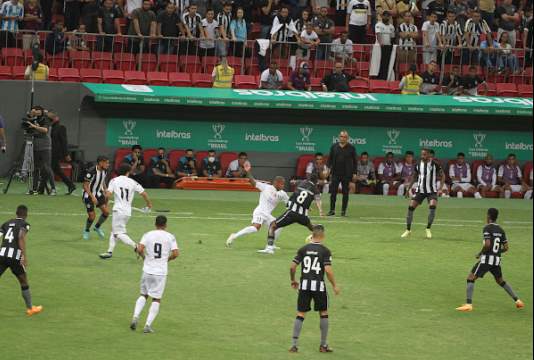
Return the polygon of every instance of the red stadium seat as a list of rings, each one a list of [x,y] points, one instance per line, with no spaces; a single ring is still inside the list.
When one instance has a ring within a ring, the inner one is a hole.
[[[145,73],[141,71],[124,71],[124,74],[125,84],[142,85],[146,84],[147,82]]]
[[[13,79],[18,80],[24,80],[25,78],[24,79],[25,74],[26,66],[13,66],[12,69],[12,73]]]
[[[367,79],[356,79],[349,82],[350,91],[356,93],[368,93],[369,91],[369,80]]]
[[[202,176],[202,172],[201,174],[202,168],[202,163],[204,159],[208,156],[208,151],[197,151],[195,155],[196,165],[197,163],[197,169],[199,176]]]
[[[497,96],[497,92],[496,85],[493,83],[487,83],[488,87],[487,96]],[[484,87],[480,85],[479,85],[478,89],[478,93],[479,95],[483,94]]]
[[[13,78],[12,67],[10,66],[0,66],[0,80],[10,80]]]
[[[163,54],[159,55],[159,70],[163,72],[179,72],[179,57],[176,55],[166,54]]]
[[[498,83],[497,82],[496,87],[497,96],[508,97],[516,97],[518,94],[518,92],[516,84],[510,83]]]
[[[148,72],[146,77],[149,85],[164,86],[168,86],[169,82],[168,73],[164,72]]]
[[[213,80],[211,74],[195,73],[191,75],[191,77],[192,83],[194,87],[211,88],[213,85]]]
[[[370,92],[373,93],[389,93],[390,89],[389,86],[388,81],[382,80],[370,80]]]
[[[235,75],[234,80],[236,88],[241,89],[256,89],[258,88],[258,84],[256,81],[255,76],[249,75]]]
[[[117,172],[124,159],[127,155],[131,153],[131,149],[129,148],[118,148],[115,154],[114,163],[114,168],[115,172]]]
[[[49,68],[49,81],[57,81],[59,80],[58,73],[58,69],[56,68]]]
[[[380,163],[382,163],[385,159],[385,157],[381,156],[382,157],[377,157],[372,160],[376,171],[378,171],[378,170]]]
[[[520,97],[532,98],[533,96],[533,89],[532,85],[526,84],[518,84],[517,87],[519,94]]]
[[[357,75],[361,77],[368,78],[369,76],[369,71],[370,67],[369,62],[358,62],[360,63],[356,63],[356,65]]]
[[[390,81],[389,84],[390,93],[393,94],[399,94],[401,93],[400,86],[400,81]]]
[[[238,153],[232,152],[224,152],[220,154],[219,159],[221,166],[223,176],[224,176],[230,163],[238,158]]]
[[[93,67],[96,69],[109,69],[109,70],[113,69],[113,65],[112,54],[111,52],[93,52],[92,55]]]
[[[208,73],[211,74],[213,70],[213,69],[219,62],[218,58],[213,56],[207,56],[202,58],[202,70],[204,73]]]
[[[241,74],[242,69],[243,65],[243,61],[242,58],[238,57],[230,56],[227,58],[229,66],[231,66],[234,70],[235,74]]]
[[[357,45],[353,45],[353,58],[360,62],[365,62],[369,61],[370,55],[369,51],[369,47],[368,47],[364,45],[356,44]]]
[[[312,91],[323,91],[322,86],[322,80],[323,79],[314,77],[310,79],[310,83],[311,85]]]
[[[155,54],[149,54],[140,54],[138,55],[136,60],[137,62],[141,61],[141,70],[145,72],[152,72],[156,70],[157,66],[157,58]]]
[[[524,166],[523,173],[523,179],[528,182],[530,179],[530,173],[533,168],[533,162],[531,161],[527,161]]]
[[[296,171],[296,177],[300,179],[302,179],[306,177],[306,168],[309,163],[314,160],[315,157],[314,154],[303,154],[305,155],[300,155],[297,160]]]
[[[24,61],[23,52],[21,49],[17,48],[5,48],[1,49],[1,54],[2,62],[4,65],[11,66],[20,66],[24,65]]]
[[[58,71],[58,81],[75,82],[80,82],[80,77],[79,70],[76,68],[59,68]]]
[[[191,75],[188,73],[184,73],[172,72],[168,74],[169,84],[169,86],[186,87],[190,87],[192,86],[191,79]]]
[[[69,59],[68,54],[69,53],[65,52],[63,54],[52,56],[47,56],[46,59],[47,65],[51,68],[65,68],[69,67]]]
[[[102,72],[103,81],[104,83],[115,84],[123,84],[125,81],[124,76],[124,72],[121,70],[107,70],[103,69]]]
[[[143,157],[145,168],[150,168],[151,164],[151,159],[156,156],[157,156],[158,149],[154,149],[150,148],[152,149],[144,149],[143,152]]]
[[[185,155],[185,150],[173,150],[169,152],[168,156],[169,160],[169,164],[173,172],[175,172],[178,166],[179,160],[181,157]]]
[[[92,60],[91,59],[91,53],[88,51],[81,51],[71,50],[69,54],[69,56],[71,60],[72,67],[80,69],[83,68],[90,68]]]
[[[316,60],[313,67],[315,70],[315,77],[322,78],[323,78],[328,74],[332,72],[334,67],[334,62],[330,60]]]
[[[121,52],[122,53],[115,54],[114,57],[114,64],[116,69],[126,71],[135,71],[137,68],[135,58],[133,54]]]
[[[80,72],[80,80],[81,82],[100,83],[102,82],[102,70],[98,69],[83,68],[79,70]]]
[[[198,73],[202,72],[202,65],[198,57],[194,55],[189,55],[185,56],[180,57],[180,63],[182,66],[182,72],[190,73],[190,74],[194,73]]]

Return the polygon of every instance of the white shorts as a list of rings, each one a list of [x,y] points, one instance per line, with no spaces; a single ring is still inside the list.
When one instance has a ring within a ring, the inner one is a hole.
[[[496,191],[496,190],[498,187],[498,185],[490,185],[491,187],[489,191]],[[478,189],[481,189],[485,186],[481,184],[479,184],[478,187]]]
[[[463,191],[467,191],[473,188],[473,185],[469,183],[454,183],[451,185],[451,189],[454,191],[455,191],[459,188]]]
[[[130,218],[130,216],[121,214],[114,212],[112,218],[112,233],[116,235],[119,234],[123,234],[127,233],[127,231],[126,227],[128,222]]]
[[[259,209],[255,209],[253,213],[252,224],[257,224],[269,226],[276,218],[270,214],[268,214],[264,212]]]
[[[510,185],[511,191],[514,192],[522,192],[523,188],[522,185]]]
[[[141,295],[147,295],[154,299],[161,299],[163,295],[165,288],[167,276],[163,275],[155,275],[147,274],[143,272],[141,279],[140,290]]]

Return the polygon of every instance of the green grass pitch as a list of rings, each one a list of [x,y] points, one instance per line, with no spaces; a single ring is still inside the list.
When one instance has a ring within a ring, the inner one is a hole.
[[[172,264],[160,313],[154,324],[155,334],[149,335],[130,331],[128,327],[138,290],[142,266],[131,250],[120,243],[111,261],[100,260],[97,255],[107,249],[107,240],[99,240],[94,233],[90,241],[82,241],[81,233],[85,218],[80,196],[32,197],[20,195],[24,190],[18,184],[9,195],[0,195],[0,222],[7,221],[17,204],[24,203],[31,209],[28,221],[32,226],[28,241],[29,278],[35,304],[43,304],[44,312],[32,318],[26,318],[17,280],[7,271],[0,280],[0,358],[5,360],[34,359],[40,360],[125,359],[317,359],[327,357],[339,359],[450,360],[482,358],[489,360],[531,359],[533,354],[532,281],[533,261],[532,202],[519,200],[440,199],[433,240],[423,240],[427,211],[426,206],[416,210],[414,233],[409,240],[400,240],[408,201],[396,197],[352,196],[348,218],[312,219],[324,224],[327,230],[326,244],[333,252],[333,267],[343,293],[337,297],[331,296],[329,344],[335,349],[334,355],[318,354],[319,325],[317,313],[310,313],[305,321],[298,355],[288,353],[296,303],[296,292],[290,288],[288,269],[297,248],[303,245],[308,231],[297,225],[284,229],[279,245],[282,249],[273,256],[263,256],[255,251],[265,245],[266,230],[237,240],[233,249],[225,249],[224,242],[229,234],[248,225],[259,194],[252,193],[149,190],[155,208],[169,209],[169,230],[176,235],[183,254]],[[506,293],[494,283],[491,275],[477,282],[474,297],[475,311],[467,314],[455,312],[454,308],[464,302],[466,277],[481,246],[481,232],[486,208],[492,206],[501,209],[500,223],[507,231],[511,248],[503,260],[504,277],[526,303],[526,308],[518,312]],[[136,212],[128,225],[130,235],[138,242],[143,233],[153,228],[154,214],[146,215]],[[142,207],[142,201],[137,198],[135,205]],[[110,221],[103,228],[109,233]]]

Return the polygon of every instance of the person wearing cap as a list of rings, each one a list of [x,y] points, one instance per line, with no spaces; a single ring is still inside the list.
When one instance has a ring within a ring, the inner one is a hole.
[[[307,63],[303,62],[297,70],[292,72],[289,80],[287,85],[289,90],[311,91],[311,85],[309,67]]]
[[[400,82],[399,86],[401,90],[401,94],[406,95],[420,95],[421,89],[423,83],[423,79],[417,74],[417,67],[415,63],[410,66],[410,72],[402,78],[401,82]]]

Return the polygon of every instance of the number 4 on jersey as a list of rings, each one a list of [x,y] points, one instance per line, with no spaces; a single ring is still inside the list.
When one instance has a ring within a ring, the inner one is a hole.
[[[305,256],[303,260],[303,273],[307,274],[308,273],[312,270],[316,272],[318,275],[321,271],[321,266],[318,258],[316,257],[312,258],[308,256]]]

